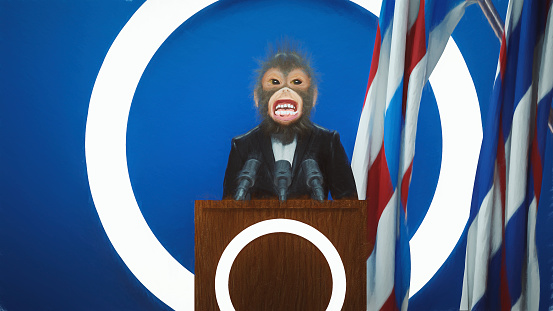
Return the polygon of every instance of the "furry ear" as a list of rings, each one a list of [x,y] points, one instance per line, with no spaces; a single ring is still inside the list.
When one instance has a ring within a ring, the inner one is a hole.
[[[313,95],[313,106],[314,108],[317,103],[318,89],[316,88],[312,91],[314,92]]]

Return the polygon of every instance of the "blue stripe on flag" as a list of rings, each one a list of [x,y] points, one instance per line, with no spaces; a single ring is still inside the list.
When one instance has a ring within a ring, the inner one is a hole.
[[[388,167],[393,188],[397,188],[399,165],[399,159],[401,139],[401,124],[402,106],[403,84],[403,77],[395,92],[385,113],[384,128],[384,142],[385,154]]]
[[[499,120],[499,112],[501,108],[500,104],[503,100],[502,83],[501,77],[498,75],[493,88],[493,92],[491,98],[491,102],[488,108],[487,120],[483,123],[487,125],[487,130],[483,131],[483,139],[480,154],[478,161],[474,187],[468,224],[470,226],[477,215],[484,199],[492,187],[494,175],[494,171],[497,152]]]
[[[482,299],[486,305],[488,310],[500,310],[501,304],[500,305],[501,283],[501,268],[502,260],[503,246],[498,248],[496,253],[492,255],[489,265],[488,270],[487,290],[485,295],[485,299]]]
[[[550,90],[542,99],[538,104],[537,119],[538,147],[542,160],[542,162],[545,157],[545,149],[547,130],[548,125],[549,109],[549,105],[553,100],[553,90]]]
[[[539,272],[541,281],[540,286],[540,310],[550,310],[553,304],[553,228],[551,225],[553,222],[553,132],[548,127],[544,133],[545,139],[545,151],[543,161],[543,170],[542,193],[538,207],[536,225],[536,238],[538,247]],[[553,100],[549,100],[549,103],[543,103],[547,109],[546,116],[549,117],[550,113],[553,113]]]
[[[519,22],[514,28],[507,41],[507,56],[505,71],[503,74],[503,96],[502,109],[501,113],[503,122],[502,125],[502,130],[503,136],[506,140],[511,131],[513,112],[514,114],[514,96],[516,84],[516,74],[518,54],[518,48],[520,40],[521,26]]]
[[[425,16],[426,30],[427,34],[436,28],[444,19],[450,11],[465,1],[466,0],[455,0],[451,1],[443,0],[425,0]]]
[[[388,30],[388,29],[392,24],[394,14],[395,0],[389,0],[387,1],[383,1],[382,3],[380,15],[379,20],[380,26],[382,33],[382,37],[384,37],[384,35]]]
[[[537,8],[534,0],[526,0],[524,3],[520,25],[520,33],[525,35],[520,36],[520,41],[518,46],[518,50],[516,78],[516,82],[514,102],[514,110],[515,110],[522,98],[527,92],[531,85],[533,76],[534,52],[536,44],[537,16],[536,8]]]

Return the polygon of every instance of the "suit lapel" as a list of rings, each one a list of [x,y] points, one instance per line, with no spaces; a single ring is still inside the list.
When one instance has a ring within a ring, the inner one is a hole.
[[[310,138],[311,140],[312,131],[307,135],[298,137],[297,145],[296,147],[292,168],[292,181],[294,181],[297,177],[298,172],[301,165],[304,159],[306,149],[309,144]]]
[[[261,131],[260,132],[260,139],[259,139],[261,151],[264,161],[267,165],[268,173],[271,181],[271,183],[274,178],[274,169],[275,161],[270,137]]]

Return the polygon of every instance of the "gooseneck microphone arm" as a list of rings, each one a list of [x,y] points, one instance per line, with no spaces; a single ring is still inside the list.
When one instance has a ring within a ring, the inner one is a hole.
[[[289,161],[285,160],[279,160],[275,162],[274,173],[274,183],[276,187],[278,195],[280,201],[286,201],[288,188],[290,186],[292,177],[291,169],[291,165]]]
[[[302,167],[305,173],[307,186],[311,189],[312,194],[312,198],[319,201],[323,201],[325,199],[325,195],[324,190],[322,185],[323,183],[323,177],[321,172],[317,163],[314,159],[307,159],[302,162]]]
[[[247,194],[249,190],[255,183],[256,175],[257,175],[257,171],[260,165],[260,161],[252,158],[246,161],[238,177],[239,182],[234,198],[236,200],[245,200]]]

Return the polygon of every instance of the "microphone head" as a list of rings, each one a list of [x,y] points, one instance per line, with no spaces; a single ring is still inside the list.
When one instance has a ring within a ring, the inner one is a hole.
[[[309,187],[311,187],[313,179],[318,179],[322,182],[323,177],[321,172],[317,163],[314,159],[307,159],[302,162],[302,167],[305,173],[306,177],[306,182]]]
[[[238,176],[238,181],[239,183],[236,190],[235,196],[235,200],[245,200],[246,197],[250,188],[254,186],[258,169],[261,163],[256,159],[252,158],[247,160],[243,167],[243,168]]]
[[[313,198],[319,201],[323,201],[325,197],[324,188],[322,187],[323,181],[323,177],[321,172],[317,163],[314,159],[307,159],[302,162],[302,168],[304,171],[307,185],[312,192],[312,198]]]
[[[247,160],[244,165],[238,177],[240,179],[248,179],[251,184],[250,187],[254,185],[256,177],[257,171],[260,165],[260,161],[256,159],[252,158],[248,160]]]
[[[291,166],[290,162],[286,160],[280,160],[275,162],[274,173],[274,182],[277,192],[280,201],[286,201],[288,188],[290,186],[292,177]]]
[[[291,170],[291,165],[289,161],[285,160],[280,160],[275,162],[274,173],[274,181],[277,185],[283,180],[287,181],[286,182],[286,187],[290,186],[291,182],[292,173]]]

